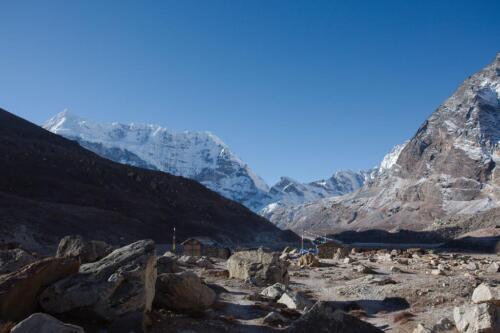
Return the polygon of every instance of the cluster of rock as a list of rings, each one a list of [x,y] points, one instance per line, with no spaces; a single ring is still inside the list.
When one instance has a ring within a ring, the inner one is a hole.
[[[70,318],[83,326],[89,322],[114,332],[132,331],[137,332],[145,331],[149,324],[148,314],[154,307],[171,309],[175,311],[196,311],[212,306],[217,295],[192,271],[180,271],[178,259],[168,254],[157,258],[154,241],[143,240],[115,249],[103,242],[86,240],[79,236],[69,236],[62,239],[59,245],[56,256],[41,259],[21,249],[8,249],[0,250],[1,270],[4,275],[0,275],[0,331],[20,333],[38,332],[67,333],[82,333],[85,329],[76,325],[63,323],[58,318]],[[195,260],[200,265],[207,265],[206,258]]]
[[[293,250],[285,249],[281,255],[273,252],[267,252],[262,249],[237,252],[230,257],[227,264],[230,277],[250,282],[258,286],[269,285],[260,292],[257,298],[262,301],[266,301],[269,306],[275,308],[263,318],[263,323],[271,326],[286,327],[285,331],[294,333],[315,331],[324,332],[352,333],[357,332],[383,332],[374,326],[347,314],[333,305],[326,302],[313,302],[305,293],[292,289],[288,284],[289,280],[288,267],[292,264],[302,269],[306,269],[321,266],[317,257],[309,253],[299,256]],[[288,311],[296,311],[299,315],[298,319],[290,319]],[[283,307],[288,310],[283,312]]]
[[[484,277],[499,272],[499,264],[494,257],[487,257],[479,259],[470,255],[451,253],[453,254],[436,253],[431,250],[413,248],[404,250],[386,250],[388,249],[357,251],[364,253],[361,257],[351,251],[350,256],[353,270],[358,273],[369,274],[363,281],[364,283],[382,285],[397,283],[387,276],[375,277],[378,272],[368,265],[357,263],[358,259],[362,258],[370,262],[381,264],[382,267],[389,267],[389,272],[398,274],[418,271],[437,276],[429,279],[438,279],[442,277],[451,278],[459,275],[469,278],[471,284],[481,281]],[[491,333],[500,332],[500,285],[483,283],[473,290],[471,299],[472,303],[454,308],[454,321],[444,317],[434,325],[428,326],[419,323],[412,333],[460,332],[465,333]],[[448,286],[448,280],[442,280],[444,286]],[[339,257],[335,259],[347,263]]]
[[[39,303],[44,310],[52,314],[64,314],[84,319],[90,318],[106,322],[127,322],[132,318],[140,318],[143,313],[150,311],[155,294],[155,286],[157,274],[156,266],[155,243],[150,240],[143,240],[115,250],[101,260],[81,265],[78,273],[63,279],[51,285],[42,292],[39,298]]]
[[[405,267],[411,270],[424,270],[426,274],[440,276],[445,276],[454,274],[458,271],[471,276],[479,276],[500,272],[500,264],[493,259],[486,258],[477,260],[468,255],[460,254],[446,254],[435,253],[431,250],[426,250],[418,248],[411,248],[402,250],[397,249],[393,250],[382,249],[378,250],[364,250],[352,249],[350,255],[343,256],[339,254],[340,250],[334,257],[337,261],[342,259],[343,264],[356,264],[355,254],[360,253],[371,262],[391,264],[390,271],[393,273],[405,273]],[[354,270],[364,273],[373,273],[360,266],[353,267]]]
[[[314,274],[329,278],[324,271],[331,267],[343,269],[350,274],[352,284],[343,289],[343,295],[354,295],[358,286],[369,289],[373,287],[393,288],[398,286],[397,278],[416,271],[428,273],[430,279],[446,286],[450,277],[459,272],[472,287],[463,293],[469,296],[475,284],[499,272],[495,257],[478,258],[473,256],[435,253],[431,251],[418,249],[396,250],[364,250],[338,248],[331,259],[321,262],[312,252],[301,255],[299,251],[287,248],[281,253],[262,249],[237,251],[225,262],[218,258],[183,256],[168,252],[160,256],[156,255],[154,241],[143,240],[115,249],[105,243],[86,240],[78,236],[68,236],[61,240],[55,257],[42,258],[37,255],[15,247],[0,248],[0,268],[4,274],[0,274],[0,332],[26,333],[31,332],[82,333],[87,326],[104,328],[111,333],[127,331],[142,332],[153,326],[159,313],[167,313],[167,321],[176,320],[173,316],[188,318],[200,318],[200,314],[215,321],[229,315],[224,311],[228,293],[221,285],[238,285],[253,291],[245,299],[261,309],[262,315],[255,319],[264,329],[291,332],[381,332],[378,328],[360,319],[339,303],[315,301],[310,292],[299,284],[290,285],[290,276],[307,277]],[[492,333],[500,331],[500,289],[498,285],[483,283],[473,291],[470,304],[455,308],[453,322],[445,317],[429,329],[420,323],[413,333],[436,333],[455,329],[462,333]],[[433,276],[435,269],[443,273]],[[213,284],[204,283],[208,277]],[[236,328],[232,323],[227,328]]]

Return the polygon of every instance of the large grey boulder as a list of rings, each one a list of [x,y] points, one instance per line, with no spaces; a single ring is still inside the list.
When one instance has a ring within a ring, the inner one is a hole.
[[[157,272],[156,267],[155,244],[150,240],[142,240],[115,250],[104,258],[96,262],[82,265],[78,274],[58,282],[47,288],[41,295],[39,300],[43,309],[50,313],[67,314],[88,319],[98,319],[112,322],[122,316],[130,316],[150,310],[154,297]]]
[[[213,305],[216,299],[216,293],[209,287],[192,271],[185,271],[185,272],[173,274],[163,274],[159,275],[156,284],[156,292],[154,301],[155,307],[166,308],[179,311],[195,312],[203,310]]]
[[[82,237],[78,235],[73,236],[66,236],[62,238],[58,246],[56,257],[70,257],[79,259],[82,264],[96,261],[103,258],[113,251],[112,247],[106,243],[102,241],[86,240]]]
[[[490,303],[483,303],[479,304],[466,305],[459,307],[455,307],[453,314],[457,330],[462,333],[493,333],[500,332],[500,312],[498,307]]]
[[[272,284],[279,282],[280,283],[288,284],[289,278],[287,267],[288,267],[288,263],[279,259],[280,254],[273,252],[267,252],[261,249],[255,250],[243,251],[234,253],[228,260],[227,265],[230,278],[235,278],[249,281],[256,285],[260,286]]]
[[[329,304],[327,302],[319,301],[307,312],[300,318],[291,324],[285,331],[289,333],[309,333],[311,332],[318,333],[382,333],[383,331],[368,323],[351,316]]]
[[[84,333],[84,329],[78,326],[64,323],[53,317],[47,314],[43,313],[35,313],[30,316],[19,323],[11,329],[10,333]]]
[[[38,260],[37,258],[30,253],[24,250],[19,248],[13,249],[0,250],[0,274],[4,274],[14,272],[22,267],[27,265]]]
[[[474,289],[471,299],[474,304],[486,303],[491,303],[500,306],[500,285],[494,285],[486,283],[483,283]]]

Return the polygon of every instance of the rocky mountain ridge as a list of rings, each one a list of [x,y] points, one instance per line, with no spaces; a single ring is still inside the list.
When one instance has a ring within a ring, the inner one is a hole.
[[[409,229],[414,230],[450,230],[454,233],[470,231],[476,228],[497,225],[500,215],[500,175],[497,167],[500,157],[499,143],[500,137],[500,53],[493,62],[477,73],[469,77],[422,125],[408,143],[395,149],[392,166],[388,168],[385,161],[376,177],[356,192],[339,197],[326,199],[278,210],[266,216],[278,226],[295,230],[308,229],[324,232],[336,232],[346,230],[384,229],[389,230]]]

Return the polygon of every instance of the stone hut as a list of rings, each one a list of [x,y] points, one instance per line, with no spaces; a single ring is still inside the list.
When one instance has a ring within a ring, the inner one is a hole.
[[[339,248],[345,248],[345,247],[342,243],[332,240],[327,241],[327,242],[317,245],[318,255],[319,258],[326,259],[332,259]]]
[[[195,256],[197,257],[201,256],[205,256],[226,259],[231,255],[230,249],[219,244],[215,241],[207,237],[194,237],[188,239],[181,243],[182,247],[182,255]]]

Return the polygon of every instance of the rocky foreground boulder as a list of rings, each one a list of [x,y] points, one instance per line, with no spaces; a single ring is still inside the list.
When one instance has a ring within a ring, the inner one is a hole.
[[[78,326],[64,323],[53,317],[47,314],[43,313],[35,313],[30,316],[17,324],[12,328],[11,333],[84,333],[84,329]]]
[[[289,280],[288,269],[288,263],[279,259],[280,255],[279,253],[271,252],[267,252],[262,249],[237,252],[235,253],[228,259],[227,264],[230,278],[235,278],[247,281],[259,286],[263,286],[279,282],[280,283],[288,284]]]
[[[480,304],[470,304],[455,308],[453,314],[457,330],[462,333],[493,333],[500,332],[500,324],[498,321],[499,316],[498,309],[493,304],[485,303]]]
[[[203,310],[213,305],[216,299],[216,293],[209,287],[192,271],[186,271],[181,273],[173,274],[168,273],[159,275],[156,284],[156,292],[154,301],[155,307],[173,309],[171,310],[194,312]]]
[[[156,279],[157,275],[156,268],[155,243],[150,240],[142,240],[115,250],[104,258],[96,262],[82,265],[78,274],[62,280],[48,287],[40,296],[40,304],[45,311],[56,314],[64,314],[91,320],[101,320],[110,322],[122,319],[127,316],[142,317],[142,313],[150,310],[154,299]]]
[[[371,324],[360,320],[327,303],[328,302],[319,301],[307,312],[300,318],[291,324],[285,331],[288,333],[307,333],[311,332],[318,333],[380,333],[384,332]]]
[[[459,307],[455,307],[453,314],[457,330],[462,333],[493,333],[500,332],[500,286],[490,284],[482,283],[474,291],[472,297],[472,304],[467,304]]]
[[[79,268],[79,264],[76,259],[66,258],[47,258],[25,266],[19,270],[6,275],[0,276],[0,317],[4,320],[18,321],[23,319],[34,312],[38,309],[38,297],[47,286],[69,276],[76,274]]]
[[[68,257],[75,258],[79,259],[81,263],[89,263],[103,258],[113,251],[112,247],[103,241],[87,240],[77,234],[76,236],[67,236],[62,238],[58,246],[56,257]]]

